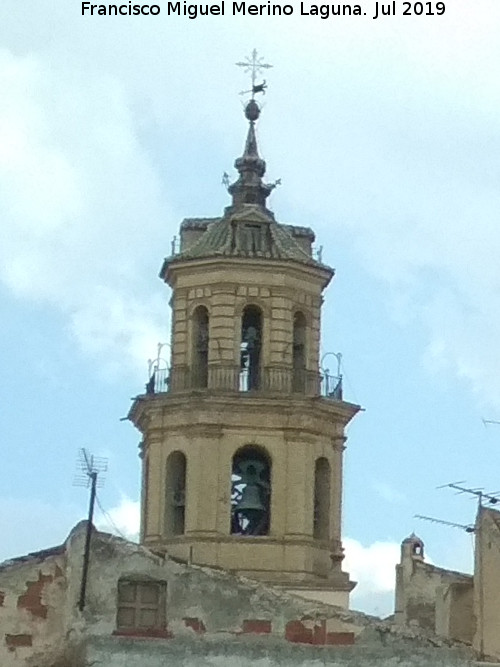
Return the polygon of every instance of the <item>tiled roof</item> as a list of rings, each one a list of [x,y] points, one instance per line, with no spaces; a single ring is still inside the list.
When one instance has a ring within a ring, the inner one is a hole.
[[[305,264],[320,266],[322,265],[314,259],[300,246],[290,225],[281,225],[269,216],[265,215],[257,206],[247,205],[233,215],[229,214],[222,218],[208,219],[191,219],[184,221],[183,225],[187,228],[205,230],[203,234],[191,245],[169,260],[171,261],[201,258],[215,256],[259,257],[277,259],[292,260]],[[252,232],[249,226],[259,229],[257,241],[252,236]],[[310,231],[301,228],[301,232]]]

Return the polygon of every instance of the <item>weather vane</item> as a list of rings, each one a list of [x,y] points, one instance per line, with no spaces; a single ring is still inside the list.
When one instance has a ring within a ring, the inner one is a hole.
[[[263,57],[258,57],[257,50],[253,49],[251,57],[247,57],[245,61],[235,63],[239,67],[243,67],[246,73],[250,73],[251,77],[251,83],[252,85],[251,90],[241,92],[240,95],[251,93],[252,99],[254,99],[255,94],[261,92],[265,94],[265,90],[267,87],[265,79],[261,84],[256,84],[256,77],[262,70],[272,68],[273,65],[263,62]]]

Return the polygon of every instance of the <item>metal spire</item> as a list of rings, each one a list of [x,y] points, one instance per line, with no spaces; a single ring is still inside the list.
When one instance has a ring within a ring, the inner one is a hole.
[[[246,94],[251,93],[252,99],[254,99],[255,94],[261,92],[265,94],[266,84],[265,79],[262,84],[256,85],[256,77],[262,70],[272,68],[271,64],[263,62],[263,57],[258,57],[256,48],[252,50],[251,58],[247,56],[245,61],[241,61],[235,64],[239,67],[244,68],[245,73],[250,73],[251,77],[251,90],[241,92],[240,94]]]
[[[251,56],[246,58],[246,61],[236,63],[237,66],[245,68],[245,71],[251,75],[252,89],[241,94],[251,93],[251,98],[245,106],[245,116],[250,123],[242,156],[236,159],[235,166],[240,175],[237,181],[233,183],[227,188],[232,197],[232,208],[236,208],[246,204],[253,204],[258,205],[266,209],[266,200],[275,185],[266,184],[262,181],[266,168],[266,162],[259,156],[255,130],[255,123],[260,115],[260,108],[255,99],[255,95],[260,92],[264,93],[266,86],[265,80],[262,84],[256,85],[256,76],[262,70],[273,66],[263,62],[263,58],[258,57],[256,49],[254,49]]]

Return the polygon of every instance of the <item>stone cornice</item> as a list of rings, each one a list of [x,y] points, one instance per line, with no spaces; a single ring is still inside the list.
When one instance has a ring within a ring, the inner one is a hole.
[[[343,446],[343,433],[334,432],[335,424],[344,428],[361,408],[357,405],[342,401],[336,401],[319,397],[303,397],[276,395],[250,395],[243,393],[211,392],[193,392],[137,396],[127,416],[142,432],[182,430],[197,428],[205,432],[208,427],[213,431],[251,427],[254,417],[258,417],[263,429],[266,429],[266,414],[273,419],[270,429],[294,434],[307,433],[328,435],[336,441],[341,437]],[[191,420],[195,411],[197,415],[196,424]],[[307,418],[313,422],[307,424]]]
[[[208,258],[181,260],[171,263],[164,263],[158,276],[173,288],[176,274],[188,273],[192,274],[197,272],[206,279],[207,273],[212,269],[219,272],[223,269],[230,271],[241,272],[242,268],[247,268],[258,274],[271,273],[275,275],[279,273],[294,275],[298,278],[303,280],[305,276],[321,284],[323,289],[327,286],[334,275],[334,269],[321,265],[314,266],[305,264],[292,260],[262,258],[226,257],[215,256]]]

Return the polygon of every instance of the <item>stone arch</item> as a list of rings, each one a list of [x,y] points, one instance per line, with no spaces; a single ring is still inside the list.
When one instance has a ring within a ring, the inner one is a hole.
[[[272,459],[268,452],[262,447],[255,445],[245,445],[237,450],[233,456],[231,470],[231,534],[245,536],[260,536],[269,534],[271,515],[271,485]]]
[[[177,450],[170,453],[167,459],[165,475],[165,535],[170,536],[182,535],[185,533],[186,485],[187,459],[183,452]]]
[[[327,457],[319,457],[315,463],[314,486],[314,506],[313,529],[313,538],[321,540],[326,540],[330,539],[330,509],[331,487],[331,467]]]

